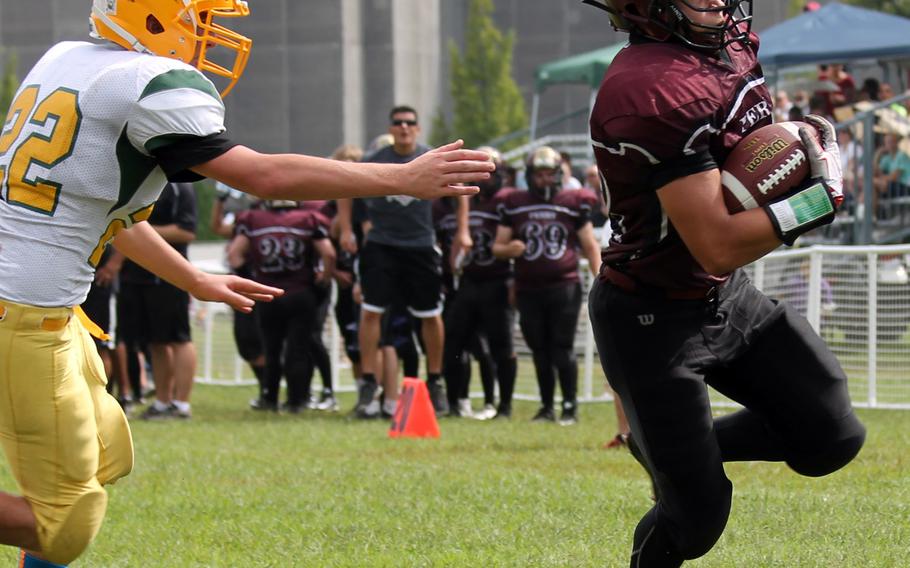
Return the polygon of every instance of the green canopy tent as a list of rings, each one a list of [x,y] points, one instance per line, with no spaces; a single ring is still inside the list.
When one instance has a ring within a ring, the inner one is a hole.
[[[597,90],[607,69],[617,54],[628,43],[624,41],[603,48],[543,64],[536,70],[536,87],[533,99],[530,132],[531,139],[535,140],[539,117],[540,98],[543,91],[551,85],[564,84],[579,84],[588,85],[592,91],[589,107],[593,108]]]

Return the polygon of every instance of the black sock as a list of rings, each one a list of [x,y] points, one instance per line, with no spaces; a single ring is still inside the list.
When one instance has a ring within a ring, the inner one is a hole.
[[[363,381],[367,383],[371,383],[376,384],[376,380],[375,375],[374,373],[368,373],[364,372],[362,377]]]
[[[436,384],[438,383],[441,377],[441,373],[437,372],[435,373],[429,372],[428,375],[427,384],[431,385]]]
[[[261,399],[263,393],[263,389],[265,382],[265,365],[250,365],[259,386],[259,395]]]

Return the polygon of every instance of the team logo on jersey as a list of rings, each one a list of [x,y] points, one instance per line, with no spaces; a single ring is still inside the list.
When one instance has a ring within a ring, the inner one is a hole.
[[[397,202],[401,205],[405,207],[409,205],[413,202],[417,200],[417,198],[411,196],[405,195],[394,195],[386,197],[387,201],[393,202]]]
[[[645,327],[653,325],[655,322],[655,318],[654,314],[639,314],[637,317],[639,322],[641,326]]]
[[[771,116],[772,112],[771,104],[768,101],[762,100],[745,112],[742,118],[740,118],[741,132],[745,133],[752,129],[760,121]]]

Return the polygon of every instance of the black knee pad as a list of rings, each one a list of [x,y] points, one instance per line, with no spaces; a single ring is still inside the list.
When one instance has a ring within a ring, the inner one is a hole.
[[[699,499],[693,499],[686,509],[685,518],[675,526],[672,532],[672,540],[679,555],[688,560],[698,558],[710,551],[723,533],[730,514],[732,495],[732,485],[728,480],[724,480],[723,488],[717,488],[715,493],[711,495],[704,495]]]
[[[864,426],[855,415],[851,413],[828,431],[836,433],[832,440],[822,444],[814,451],[805,452],[801,455],[787,459],[787,463],[793,470],[802,475],[812,477],[820,477],[834,472],[846,465],[858,454],[865,441],[866,431]]]
[[[675,568],[681,566],[684,560],[690,560],[698,558],[710,551],[722,534],[729,515],[732,486],[727,482],[727,491],[709,501],[703,502],[701,507],[693,507],[674,523],[660,509],[660,505],[655,506],[641,520],[634,533],[634,547],[631,566],[636,566],[660,568]]]

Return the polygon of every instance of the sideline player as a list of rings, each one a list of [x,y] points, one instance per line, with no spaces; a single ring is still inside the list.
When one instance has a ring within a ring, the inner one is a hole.
[[[287,411],[295,414],[304,410],[309,401],[314,355],[312,328],[319,308],[319,293],[316,288],[330,283],[335,260],[335,250],[328,238],[327,220],[318,212],[300,207],[295,200],[268,200],[264,209],[241,212],[236,219],[237,233],[228,248],[228,258],[232,269],[250,263],[253,280],[286,290],[285,295],[268,304],[258,306],[258,321],[264,344],[266,371],[261,396],[254,408],[277,411],[281,377],[285,374],[287,382]],[[324,268],[317,272],[319,260]]]
[[[866,430],[852,411],[844,373],[835,357],[802,316],[756,290],[740,268],[810,229],[831,221],[842,197],[839,154],[833,127],[821,118],[806,117],[823,137],[820,145],[806,127],[801,133],[814,179],[796,194],[764,207],[730,215],[722,199],[720,166],[736,144],[754,129],[771,123],[772,104],[757,58],[757,37],[751,33],[751,0],[585,0],[608,11],[616,28],[631,33],[630,44],[614,60],[602,83],[590,122],[598,166],[604,177],[614,236],[603,256],[603,269],[591,292],[589,306],[597,344],[608,379],[621,398],[631,426],[630,447],[653,477],[656,502],[634,530],[631,566],[674,567],[709,552],[723,532],[730,511],[732,487],[722,464],[728,461],[783,461],[801,475],[824,476],[849,463],[862,447]],[[707,385],[745,406],[742,410],[713,419]],[[800,208],[799,202],[815,205],[810,211]]]
[[[555,422],[554,399],[557,373],[563,397],[559,421],[561,425],[572,425],[578,422],[577,395],[578,370],[574,344],[582,297],[579,270],[579,250],[589,263],[589,269],[595,274],[600,270],[600,250],[589,217],[597,201],[596,195],[586,190],[563,190],[562,156],[549,146],[540,146],[529,155],[526,162],[527,191],[514,190],[501,196],[498,203],[500,218],[491,252],[499,259],[515,258],[515,284],[520,328],[533,357],[542,405],[532,420]]]
[[[269,300],[281,291],[229,275],[208,275],[195,268],[163,241],[145,221],[166,181],[191,181],[195,172],[264,198],[309,199],[408,193],[423,199],[478,191],[453,185],[486,179],[493,168],[486,155],[451,144],[429,152],[408,164],[354,164],[293,154],[267,155],[233,143],[225,135],[222,97],[200,70],[228,79],[228,92],[243,72],[252,41],[220,25],[216,20],[249,15],[247,3],[240,0],[122,1],[94,0],[91,18],[94,36],[107,43],[65,42],[53,46],[28,73],[14,99],[0,136],[0,359],[0,438],[23,497],[0,493],[0,542],[27,550],[26,566],[38,556],[62,565],[78,557],[99,531],[108,498],[102,486],[128,474],[134,455],[128,426],[118,403],[104,391],[105,380],[95,348],[72,308],[83,302],[104,248],[111,240],[122,253],[199,299],[225,302],[247,312],[255,300]],[[219,50],[233,56],[227,66],[218,65],[209,56]]]
[[[513,275],[511,261],[498,259],[493,255],[492,248],[498,225],[497,199],[503,184],[503,166],[500,153],[492,147],[483,147],[479,149],[489,153],[497,168],[491,179],[479,184],[481,191],[471,199],[468,222],[473,246],[460,263],[457,291],[447,307],[445,329],[444,367],[448,386],[456,394],[466,397],[470,370],[463,372],[465,356],[472,346],[482,341],[487,343],[496,378],[499,385],[500,399],[498,407],[494,407],[494,386],[491,379],[484,377],[484,361],[475,353],[480,368],[484,394],[484,408],[473,415],[484,420],[495,417],[509,418],[517,370],[517,361],[513,346],[512,334],[514,315],[508,296]],[[454,212],[436,222],[439,228],[449,227],[449,241],[455,234]]]

